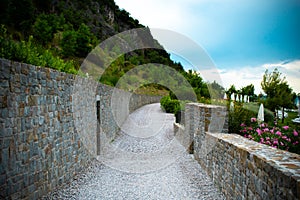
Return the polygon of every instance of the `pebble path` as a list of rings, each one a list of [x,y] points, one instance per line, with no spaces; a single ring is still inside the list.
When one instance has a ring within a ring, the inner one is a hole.
[[[173,115],[164,113],[160,108],[160,104],[151,104],[143,107],[132,113],[121,128],[117,138],[112,142],[107,144],[98,158],[93,160],[87,169],[75,177],[73,181],[63,187],[53,191],[41,199],[98,199],[102,200],[111,199],[141,199],[145,200],[150,199],[209,199],[213,200],[225,198],[214,186],[212,181],[201,167],[177,140],[174,136],[173,126],[174,120]]]

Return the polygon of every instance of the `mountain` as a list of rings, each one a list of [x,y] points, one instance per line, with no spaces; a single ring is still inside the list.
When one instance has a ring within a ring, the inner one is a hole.
[[[2,33],[2,37],[8,37],[16,41],[23,41],[27,42],[30,40],[33,45],[49,50],[53,55],[61,58],[66,61],[73,60],[77,70],[83,60],[94,47],[106,39],[118,33],[128,30],[138,28],[145,28],[137,19],[133,19],[127,11],[119,8],[113,0],[41,0],[1,0],[0,5],[0,24],[4,24],[6,33]],[[110,70],[118,73],[113,74],[107,74],[115,77],[113,82],[111,82],[112,78],[107,78],[106,83],[112,85],[116,83],[116,79],[138,64],[143,64],[151,62],[164,64],[172,67],[180,71],[184,71],[180,63],[175,63],[170,59],[170,55],[164,50],[149,49],[132,51],[124,56],[124,62],[120,62],[116,61],[119,70]],[[158,47],[162,48],[158,42],[152,38],[150,31],[146,28],[149,39],[151,40],[147,42],[153,43]],[[24,62],[29,60],[23,60],[16,55],[14,59],[13,55],[10,59],[18,60]]]
[[[181,74],[191,83],[198,98],[209,98],[209,94],[207,85],[199,75],[195,73],[185,71],[180,63],[173,62],[170,58],[170,54],[164,50],[162,46],[153,38],[149,29],[140,23],[137,19],[133,19],[127,11],[119,8],[113,0],[4,0],[0,0],[0,57],[16,61],[52,68],[69,73],[79,74],[85,76],[86,74],[81,65],[90,52],[99,44],[117,34],[125,31],[139,28],[143,28],[143,31],[133,33],[134,37],[129,40],[126,38],[119,38],[118,45],[109,47],[114,52],[106,52],[101,49],[98,53],[98,64],[107,65],[109,67],[104,69],[94,68],[92,73],[97,74],[102,73],[100,82],[110,85],[115,86],[123,75],[137,66],[150,63],[160,63],[161,67],[168,66],[174,69]],[[156,74],[150,66],[128,81],[131,82],[137,82],[151,74],[153,79],[158,79],[162,74]],[[151,84],[145,87],[146,92],[152,93],[167,94],[168,92],[166,88],[156,84]],[[124,54],[118,55],[124,49],[129,49],[131,45],[139,47],[150,47],[130,51]],[[200,84],[193,85],[193,81]]]

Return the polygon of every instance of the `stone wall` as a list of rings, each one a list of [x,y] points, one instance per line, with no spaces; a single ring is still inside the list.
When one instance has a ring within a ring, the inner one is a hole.
[[[177,123],[176,128],[184,130],[193,137],[194,145],[194,157],[207,172],[215,183],[228,199],[300,199],[300,157],[299,155],[276,149],[247,139],[235,134],[228,134],[220,133],[221,126],[217,124],[227,115],[225,108],[214,106],[199,104],[188,104],[186,111],[186,123],[183,129]]]
[[[129,105],[129,109],[130,113],[143,106],[149,104],[156,103],[160,102],[161,96],[153,96],[143,95],[135,94],[131,94]]]
[[[146,104],[156,103],[160,102],[161,96],[154,96],[134,94],[115,88],[106,85],[100,84],[98,86],[98,90],[97,94],[99,94],[100,102],[100,120],[101,134],[102,142],[109,142],[115,138],[116,134],[120,129],[120,128],[130,113]]]
[[[99,84],[92,80],[46,68],[0,59],[0,158],[0,199],[36,199],[47,193],[53,189],[69,181],[87,165],[99,153],[97,143],[101,135],[108,135],[112,140],[119,128],[113,113],[125,112],[120,114],[122,120],[124,121],[129,113],[125,108],[131,107],[131,111],[145,103],[150,103],[145,96],[130,99],[131,94],[123,91],[119,91],[120,104],[116,107],[111,107],[113,88]],[[96,109],[97,95],[99,95],[100,103],[100,111]],[[98,131],[97,120],[97,111],[100,115],[100,131]],[[152,97],[152,101],[156,102],[160,99]],[[122,100],[128,98],[128,102]]]
[[[1,127],[0,142],[1,159],[0,174],[1,178],[0,183],[0,199],[36,199],[50,190],[69,180],[77,173],[84,168],[87,163],[92,157],[93,151],[89,152],[87,148],[83,145],[79,132],[81,130],[86,130],[90,135],[95,129],[95,125],[88,122],[91,119],[85,119],[90,102],[82,102],[80,110],[76,111],[74,104],[74,96],[76,92],[82,96],[88,96],[88,90],[75,90],[76,81],[81,81],[76,76],[63,73],[53,70],[1,59],[0,61],[1,71],[0,76],[1,82],[0,86],[1,112],[0,123]],[[76,112],[83,112],[81,116],[76,116]],[[75,127],[79,120],[82,124],[78,124],[79,130]]]

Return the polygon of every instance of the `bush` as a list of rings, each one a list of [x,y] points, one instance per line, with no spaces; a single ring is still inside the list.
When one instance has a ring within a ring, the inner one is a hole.
[[[249,139],[264,144],[277,148],[295,153],[300,154],[300,149],[299,142],[300,144],[299,132],[296,130],[288,126],[276,127],[269,126],[267,123],[258,124],[256,118],[251,118],[250,125],[250,126],[245,125],[247,124],[242,123],[240,126],[240,134]]]
[[[168,113],[175,113],[181,110],[180,102],[178,100],[174,100],[169,97],[171,96],[166,96],[162,98],[160,102],[161,104],[162,109],[166,111]]]
[[[77,71],[73,62],[74,61],[65,61],[53,55],[50,51],[43,48],[33,43],[34,40],[32,36],[29,37],[28,41],[24,41],[18,42],[13,40],[6,35],[6,28],[2,25],[0,28],[0,57],[12,60],[26,63],[39,66],[49,67],[61,71],[74,74],[77,74]]]
[[[228,124],[229,132],[232,133],[239,133],[240,128],[240,124],[245,123],[249,118],[256,117],[255,112],[248,109],[243,108],[243,105],[239,103],[236,102],[234,105],[234,109],[229,111],[229,119]]]
[[[239,133],[240,128],[240,124],[243,124],[250,125],[249,123],[249,119],[252,118],[257,117],[259,108],[259,105],[252,103],[249,104],[236,102],[234,104],[234,109],[233,111],[229,111],[229,123],[228,121],[229,131],[231,133]],[[273,113],[269,110],[265,108],[264,111],[264,116],[265,120],[263,120],[269,124],[273,124],[274,122],[274,118]]]

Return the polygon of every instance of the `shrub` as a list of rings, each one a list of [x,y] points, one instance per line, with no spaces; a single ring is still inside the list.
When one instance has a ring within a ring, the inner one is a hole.
[[[235,102],[233,111],[229,110],[229,120],[228,124],[229,128],[229,132],[234,133],[239,133],[240,128],[240,124],[243,124],[250,125],[248,119],[252,118],[257,117],[259,108],[259,105],[252,103],[243,103]],[[273,124],[274,122],[274,117],[273,113],[269,110],[265,108],[264,111],[264,121],[268,123],[269,124]]]
[[[244,136],[244,137],[257,142],[268,145],[272,147],[277,148],[295,153],[300,154],[300,144],[299,146],[300,141],[299,132],[296,130],[288,126],[276,127],[269,126],[267,123],[258,124],[256,118],[252,118],[251,117],[250,126],[245,125],[247,124],[242,123],[240,126],[240,134]]]
[[[230,134],[231,133],[239,133],[240,128],[240,124],[245,123],[250,118],[257,116],[257,112],[256,114],[254,111],[247,109],[246,110],[243,106],[243,104],[236,102],[234,105],[234,109],[229,111],[229,118],[228,125]]]
[[[166,96],[162,98],[160,102],[163,109],[164,110],[168,113],[175,113],[182,109],[181,108],[179,100],[171,99],[170,96]]]
[[[18,42],[13,40],[6,35],[6,28],[2,25],[0,28],[0,57],[12,60],[26,63],[39,66],[49,67],[61,71],[74,74],[78,74],[73,61],[65,61],[58,57],[54,56],[52,52],[41,47],[37,45],[33,42],[34,40],[32,36],[29,37],[28,41],[24,41]]]

